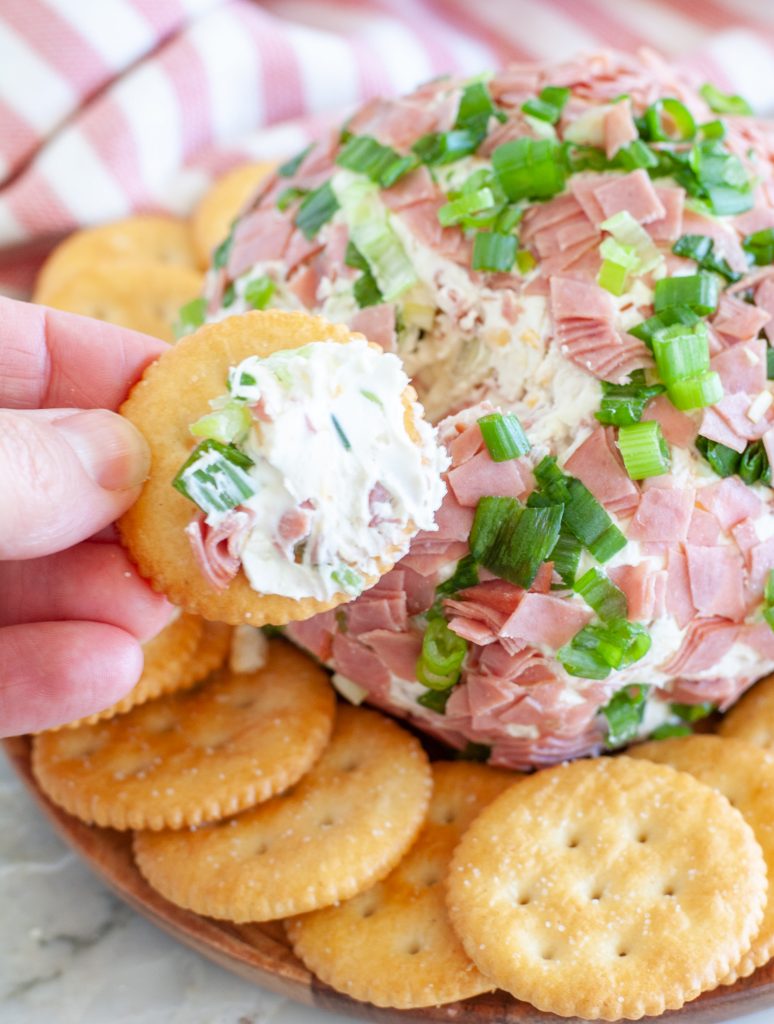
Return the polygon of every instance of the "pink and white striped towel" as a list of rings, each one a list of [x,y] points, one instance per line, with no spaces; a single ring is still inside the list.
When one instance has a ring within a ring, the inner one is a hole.
[[[557,0],[302,0],[4,0],[0,6],[0,288],[23,295],[50,244],[75,227],[120,217],[138,210],[188,211],[214,174],[245,158],[274,158],[292,153],[328,124],[368,97],[405,91],[440,72],[473,73],[515,59],[555,59],[602,45],[628,49],[652,46],[727,89],[747,95],[763,113],[774,108],[774,6],[752,0]]]

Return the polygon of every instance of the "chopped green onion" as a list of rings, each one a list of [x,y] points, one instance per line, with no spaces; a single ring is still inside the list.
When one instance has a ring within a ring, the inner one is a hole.
[[[774,605],[774,569],[768,571],[766,579],[764,591],[764,600],[768,606]]]
[[[762,440],[748,444],[739,461],[737,472],[742,481],[749,485],[759,482],[769,467],[767,455]]]
[[[628,332],[644,342],[648,347],[652,348],[653,338],[657,332],[664,328],[679,323],[692,326],[700,322],[700,316],[688,307],[679,305],[665,308],[659,313],[651,317],[634,327],[630,328]]]
[[[472,269],[496,272],[504,272],[510,270],[514,264],[518,245],[516,237],[512,235],[505,235],[494,232],[485,232],[481,231],[476,234],[474,241],[472,261]]]
[[[557,123],[570,95],[570,88],[549,86],[541,90],[537,98],[531,98],[522,104],[521,110],[528,115],[551,124]]]
[[[250,281],[247,285],[244,292],[244,297],[246,301],[253,309],[262,310],[267,308],[276,290],[276,286],[273,280],[265,275],[263,275]]]
[[[454,162],[474,153],[482,141],[480,132],[467,129],[453,129],[443,133],[431,133],[424,136],[411,146],[412,150],[421,163],[431,165],[443,165]]]
[[[212,258],[212,265],[214,269],[221,269],[226,266],[233,243],[233,228],[227,236],[214,250]]]
[[[531,586],[541,565],[545,562],[558,540],[563,512],[562,505],[543,507],[526,507],[515,498],[499,497],[482,497],[478,503],[469,542],[471,552],[476,561],[501,578],[527,589]]]
[[[753,111],[749,103],[742,96],[724,93],[711,83],[705,83],[699,90],[700,94],[713,112],[734,115],[752,115]]]
[[[670,709],[672,713],[682,721],[692,724],[712,714],[716,709],[716,705],[710,702],[703,702],[696,704],[674,703],[670,704]]]
[[[669,389],[677,381],[698,377],[710,369],[710,358],[707,326],[704,322],[699,322],[691,328],[678,324],[658,330],[653,337],[653,351],[660,376]]]
[[[523,199],[549,199],[564,189],[567,171],[562,148],[559,143],[549,139],[536,140],[528,138],[520,138],[497,145],[492,154],[492,163],[495,174],[508,199],[512,201]]]
[[[174,335],[176,340],[194,331],[204,323],[207,303],[205,298],[201,297],[192,300],[180,307],[174,326]]]
[[[586,572],[575,584],[573,588],[597,614],[604,621],[615,618],[626,618],[628,613],[627,599],[624,593],[598,568],[594,567]]]
[[[314,147],[315,143],[311,143],[293,157],[284,163],[279,167],[277,172],[280,176],[287,177],[292,177],[298,170],[301,164]]]
[[[479,581],[478,565],[472,555],[467,555],[458,562],[454,572],[451,577],[439,585],[436,589],[436,597],[442,597],[449,596],[467,588],[476,585]]]
[[[619,429],[618,444],[627,473],[632,480],[640,480],[661,475],[669,471],[671,458],[668,446],[662,434],[660,424],[656,421],[648,421],[623,426]]]
[[[416,156],[402,156],[395,150],[378,142],[375,138],[367,135],[358,135],[350,138],[336,156],[336,164],[358,173],[364,174],[374,182],[385,188],[391,187],[406,173],[416,167],[418,162]]]
[[[656,141],[687,141],[694,138],[696,133],[696,124],[692,115],[686,106],[678,100],[673,98],[665,98],[658,100],[646,109],[644,117],[650,139]]]
[[[614,161],[609,161],[604,151],[595,146],[582,144],[568,140],[568,135],[565,131],[565,138],[562,144],[564,158],[570,173],[575,174],[584,171],[603,171],[617,166],[617,161],[623,150],[619,151]]]
[[[455,756],[457,760],[474,761],[472,762],[486,763],[491,755],[491,747],[484,744],[479,744],[469,741],[463,749],[457,752]]]
[[[528,453],[531,447],[523,428],[517,417],[511,413],[492,413],[479,418],[478,423],[487,449],[494,462],[503,462],[519,457]]]
[[[693,731],[689,726],[682,724],[675,724],[665,723],[651,733],[650,738],[654,740],[661,740],[691,735]]]
[[[516,265],[520,274],[525,276],[533,270],[537,264],[535,257],[527,250],[518,250],[516,254]]]
[[[249,410],[245,404],[231,401],[221,409],[216,410],[202,417],[193,423],[190,428],[191,434],[197,437],[215,440],[223,444],[228,444],[241,441],[249,431],[252,423],[252,418]]]
[[[437,214],[439,223],[445,227],[457,224],[471,214],[490,209],[495,201],[491,189],[485,187],[475,192],[461,195],[456,199],[445,204],[439,209]]]
[[[362,592],[364,581],[361,575],[350,567],[342,563],[340,568],[331,572],[331,580],[340,588],[342,592],[350,595],[357,596]]]
[[[633,273],[644,274],[654,270],[663,260],[661,253],[647,232],[628,211],[621,211],[601,223],[601,227],[610,234],[621,249],[629,258],[633,257],[631,267]],[[602,256],[620,263],[622,259],[617,259],[607,239],[600,248]]]
[[[329,180],[306,196],[301,203],[295,217],[295,224],[309,241],[316,236],[321,227],[331,219],[339,208],[339,203]]]
[[[639,422],[648,403],[666,390],[661,384],[649,385],[644,384],[644,373],[641,373],[642,382],[632,374],[631,383],[620,385],[602,381],[603,395],[599,411],[595,415],[599,422],[607,425],[624,426]]]
[[[763,618],[774,632],[774,607],[767,607],[763,609],[762,614]]]
[[[754,203],[754,194],[752,188],[745,189],[722,185],[708,185],[706,189],[712,212],[718,216],[731,216],[743,213],[751,209]]]
[[[602,263],[596,279],[597,283],[603,288],[614,295],[619,296],[623,293],[626,287],[626,283],[630,270],[626,265],[606,259]]]
[[[586,678],[605,679],[612,669],[625,668],[644,657],[651,645],[651,636],[640,623],[631,623],[621,617],[604,623],[587,625],[574,636],[570,642],[558,650],[557,658],[569,674]]]
[[[353,295],[360,308],[380,304],[383,300],[382,294],[372,274],[368,263],[354,244],[349,240],[345,253],[345,265],[362,271],[361,275],[356,280],[353,287]]]
[[[702,316],[708,315],[716,310],[718,303],[718,284],[716,279],[707,273],[701,272],[694,275],[666,277],[656,282],[654,294],[654,308],[657,313],[669,307],[686,306]]]
[[[502,234],[507,234],[513,231],[523,216],[523,210],[515,205],[507,205],[499,215],[493,225],[493,230]]]
[[[743,275],[732,269],[726,260],[718,256],[714,251],[714,240],[708,236],[687,234],[682,236],[673,244],[672,251],[677,255],[694,260],[701,269],[715,272],[720,274],[730,282],[738,281]]]
[[[712,140],[721,140],[725,138],[727,130],[725,124],[722,120],[718,119],[698,125],[703,139]]]
[[[627,744],[636,737],[644,716],[647,694],[649,686],[642,684],[631,684],[619,690],[601,710],[608,722],[608,733],[605,746],[612,748]]]
[[[670,399],[677,409],[683,411],[702,408],[716,404],[723,396],[723,387],[721,379],[718,373],[713,370],[700,376],[674,382],[668,389]]]
[[[369,390],[365,389],[361,389],[360,393],[368,400],[372,402],[382,408],[383,408],[383,404],[380,398],[373,392]]]
[[[351,450],[351,444],[339,421],[335,415],[331,414],[331,420],[337,435],[343,447],[347,450]]]
[[[421,652],[416,667],[416,675],[419,682],[429,689],[444,690],[451,688],[459,679],[462,665],[468,649],[467,642],[452,631],[444,618],[438,617],[430,620],[424,633]]]
[[[658,158],[647,144],[640,139],[636,139],[627,145],[619,149],[615,156],[614,162],[624,170],[631,171],[642,168],[648,170],[658,166]]]
[[[489,91],[487,84],[482,81],[477,81],[466,86],[462,94],[454,128],[468,130],[474,135],[479,135],[481,141],[485,137],[490,117],[495,116],[499,121],[504,121],[507,115],[496,107]]]
[[[699,435],[696,439],[696,448],[718,475],[725,478],[737,472],[741,457],[740,453],[720,443]]]
[[[418,704],[439,714],[444,714],[446,705],[450,696],[453,691],[450,687],[449,689],[441,690],[428,689],[417,697]]]
[[[283,212],[294,202],[299,199],[303,199],[309,192],[309,190],[295,187],[288,187],[278,195],[276,203],[278,209]]]
[[[766,228],[745,236],[742,245],[746,253],[751,257],[754,264],[761,266],[769,265],[774,262],[774,228]]]
[[[767,364],[767,379],[771,380],[774,379],[774,348],[768,346],[766,350]]]
[[[221,303],[224,308],[227,308],[233,304],[236,298],[236,291],[234,283],[232,281],[224,291],[221,299]]]
[[[572,587],[575,581],[582,551],[582,543],[563,525],[558,539],[547,560],[552,562],[554,571],[560,578],[565,586]]]
[[[171,485],[185,497],[195,503],[206,514],[229,511],[255,494],[255,485],[246,471],[255,464],[250,458],[234,446],[223,444],[213,439],[208,439],[199,444],[177,473]]]

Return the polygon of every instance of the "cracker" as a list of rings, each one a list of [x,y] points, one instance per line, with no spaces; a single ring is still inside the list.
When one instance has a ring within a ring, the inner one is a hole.
[[[430,798],[431,778],[430,766],[418,741],[399,726],[375,712],[339,706],[332,741],[314,768],[288,793],[225,822],[188,832],[138,833],[135,838],[135,856],[140,870],[150,884],[171,902],[208,916],[239,922],[270,920],[314,910],[353,896],[388,874],[411,844],[421,826]]]
[[[232,224],[264,181],[274,170],[275,164],[270,162],[256,162],[235,167],[216,180],[200,200],[191,217],[191,233],[199,265],[203,270],[208,267],[214,250],[227,236]]]
[[[478,764],[439,762],[433,764],[433,794],[424,827],[408,854],[382,882],[344,903],[288,920],[287,933],[297,956],[324,982],[354,998],[381,1006],[408,1008],[442,1004],[493,990],[494,985],[475,968],[452,929],[445,908],[444,881],[454,847],[475,816],[495,797],[515,782],[516,776]]]
[[[208,402],[224,392],[228,368],[253,355],[264,357],[277,350],[296,348],[322,338],[343,343],[363,335],[349,333],[349,329],[306,314],[275,311],[252,312],[205,326],[182,340],[149,367],[120,410],[147,438],[152,454],[151,474],[139,498],[118,523],[121,537],[140,573],[175,604],[215,621],[258,626],[304,619],[352,599],[342,592],[326,602],[311,598],[297,599],[255,592],[242,569],[225,589],[216,590],[206,581],[195,560],[185,529],[195,515],[195,506],[172,487],[172,480],[193,449],[189,426],[210,409]],[[388,571],[394,562],[383,561],[382,572]],[[407,402],[415,397],[412,389],[407,389]],[[368,579],[367,586],[373,585],[377,579]]]
[[[106,264],[86,269],[69,278],[55,291],[50,294],[47,304],[54,308],[104,321],[147,334],[168,342],[174,341],[173,325],[180,307],[200,295],[202,279],[198,271],[183,267],[143,262],[124,262],[120,264]]]
[[[749,949],[763,916],[767,886],[765,862],[751,828],[721,794],[685,773],[650,762],[622,757],[579,761],[535,774],[496,799],[474,822],[455,851],[448,880],[448,906],[452,921],[471,960],[500,987],[545,1012],[606,1020],[633,1019],[675,1008],[716,986]]]
[[[196,262],[190,228],[186,222],[170,217],[154,215],[138,215],[118,221],[74,232],[55,248],[42,267],[35,285],[33,301],[44,304],[52,304],[51,300],[68,280],[84,271],[120,262],[147,262],[194,269]]]
[[[718,734],[725,737],[743,740],[756,746],[774,751],[774,675],[770,675],[753,686],[725,715],[717,729]]]
[[[119,717],[94,725],[37,736],[33,747],[33,769],[41,787],[53,801],[86,822],[121,829],[181,828],[223,818],[267,799],[294,784],[318,758],[328,740],[334,716],[334,696],[326,675],[312,660],[278,639],[271,644],[267,666],[256,673],[239,675],[223,670],[202,686],[151,701]]]
[[[644,743],[630,748],[629,755],[669,765],[680,771],[689,773],[703,783],[720,791],[739,811],[753,830],[766,862],[769,878],[774,878],[774,759],[763,751],[742,741],[710,735],[694,735]],[[774,956],[774,899],[769,897],[761,926],[749,951],[727,977],[722,978],[722,984],[731,984],[740,977],[747,977]]]

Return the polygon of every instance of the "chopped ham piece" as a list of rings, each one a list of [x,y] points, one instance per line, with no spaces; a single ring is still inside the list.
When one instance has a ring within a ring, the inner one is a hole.
[[[766,339],[755,339],[736,343],[712,358],[710,367],[720,374],[725,393],[744,392],[753,396],[764,390],[767,384]]]
[[[466,542],[449,542],[444,549],[437,552],[424,553],[411,551],[401,561],[401,566],[405,565],[424,577],[433,577],[443,568],[453,562],[457,561],[468,553],[468,546]]]
[[[417,535],[417,539],[423,537],[438,538],[444,541],[467,541],[471,531],[475,513],[475,509],[461,505],[456,499],[453,493],[447,492],[442,504],[436,513],[435,521],[438,528],[436,532],[423,532]]]
[[[694,442],[697,432],[697,427],[692,417],[675,408],[667,395],[663,394],[649,402],[641,418],[645,421],[656,420],[661,426],[663,435],[668,443],[681,447],[688,447]]]
[[[589,220],[579,207],[575,215],[555,224],[538,231],[534,237],[534,247],[541,259],[563,253],[582,243],[597,242],[600,236],[599,230]]]
[[[255,521],[256,515],[251,509],[231,509],[216,527],[210,527],[202,517],[192,520],[184,530],[189,539],[195,559],[206,580],[216,589],[225,589],[241,568],[241,554],[249,532]]]
[[[332,660],[335,670],[372,693],[386,697],[389,693],[390,673],[377,654],[362,643],[346,634],[338,632],[333,638],[332,651]]]
[[[647,224],[665,217],[666,211],[645,170],[638,169],[622,176],[616,176],[599,183],[595,190],[594,195],[606,219],[620,212],[625,211],[641,224]]]
[[[714,547],[718,543],[720,535],[720,525],[714,515],[697,507],[693,511],[687,537],[690,544]]]
[[[439,198],[439,189],[426,166],[422,166],[400,178],[398,182],[390,188],[381,191],[381,199],[390,210],[401,210],[416,203]]]
[[[739,636],[739,641],[748,645],[762,657],[768,659],[774,659],[774,630],[764,621],[758,623],[754,623],[743,626]]]
[[[615,444],[615,432],[613,428],[597,427],[566,461],[565,470],[580,479],[591,492],[604,506],[615,514],[625,516],[631,514],[639,504],[640,494],[638,487],[627,474],[623,462]]]
[[[691,625],[680,649],[672,660],[664,667],[667,672],[677,675],[693,675],[714,668],[733,645],[740,630],[739,625],[720,618],[696,619]]]
[[[622,590],[627,600],[627,616],[630,621],[649,621],[664,615],[667,581],[667,570],[656,570],[647,560],[634,565],[621,565],[610,569],[608,574],[613,582]]]
[[[580,204],[572,193],[564,193],[546,202],[529,206],[525,211],[521,227],[521,238],[524,243],[529,243],[538,233],[574,218],[583,211]]]
[[[593,723],[580,733],[563,735],[553,731],[549,731],[534,739],[508,737],[494,742],[488,763],[495,767],[503,767],[512,770],[526,770],[545,767],[585,756],[592,756],[598,754],[604,746],[605,734],[603,729],[599,724]]]
[[[612,321],[615,317],[615,308],[610,294],[596,284],[564,278],[552,277],[550,283],[551,309],[555,321],[571,319],[582,319]]]
[[[467,461],[483,449],[484,443],[480,427],[477,422],[468,427],[448,444],[448,449],[454,468]]]
[[[700,488],[696,492],[696,502],[713,515],[724,531],[728,531],[744,520],[757,518],[762,512],[764,507],[759,497],[736,476],[731,476]]]
[[[610,180],[609,175],[597,174],[575,174],[568,180],[569,189],[593,224],[598,227],[602,221],[606,219],[606,215],[597,197],[596,192],[598,186]]]
[[[719,257],[727,260],[732,269],[743,274],[749,269],[747,259],[736,232],[731,225],[727,223],[725,218],[719,219],[702,215],[686,208],[684,212],[682,229],[684,233],[701,235],[712,237],[714,244],[714,253]]]
[[[308,619],[289,623],[285,629],[285,633],[293,642],[301,645],[322,661],[327,661],[331,658],[333,636],[337,629],[335,613],[332,609],[315,615]]]
[[[292,234],[284,255],[284,260],[287,266],[287,273],[291,272],[299,265],[309,260],[324,249],[324,245],[319,235],[309,240],[300,230],[295,230]]]
[[[482,496],[497,496],[520,497],[526,492],[527,488],[517,459],[499,463],[494,463],[487,451],[482,451],[461,465],[450,470],[448,474],[448,483],[458,502],[463,506],[475,507]]]
[[[740,453],[744,452],[747,445],[746,438],[741,436],[733,429],[729,425],[725,418],[718,413],[714,407],[710,406],[704,409],[699,430],[700,435],[724,445]]]
[[[463,636],[462,628],[459,624],[460,620],[473,620],[485,628],[486,632],[480,633],[484,640],[475,640],[479,643],[490,643],[498,639],[503,625],[516,608],[524,595],[524,590],[506,581],[497,580],[478,584],[460,592],[456,599],[445,599],[444,608],[450,618],[449,627]]]
[[[423,576],[406,566],[404,559],[401,563],[401,571],[403,575],[403,584],[406,592],[407,610],[410,615],[422,613],[432,606],[435,596],[435,582],[427,577]]]
[[[685,189],[658,185],[654,189],[665,210],[665,215],[653,220],[646,225],[646,229],[654,241],[661,242],[672,242],[677,240],[683,232],[683,214],[685,195]]]
[[[771,318],[771,314],[767,311],[740,300],[733,295],[721,294],[717,311],[711,321],[714,329],[721,334],[736,341],[756,338],[761,331]]]
[[[645,541],[675,543],[686,539],[694,505],[694,488],[664,487],[659,486],[649,488],[643,492],[636,512],[630,524],[628,532],[630,538]]]
[[[630,99],[626,99],[611,105],[604,116],[604,142],[607,159],[612,159],[619,150],[638,138],[638,132],[632,116]]]
[[[362,332],[368,340],[378,345],[386,352],[395,352],[397,347],[396,342],[396,324],[395,303],[381,303],[360,309],[353,317],[350,324],[352,330]]]
[[[408,148],[421,136],[434,131],[444,131],[450,128],[449,113],[445,104],[442,110],[438,105],[407,98],[389,99],[378,98],[371,101],[358,111],[350,121],[349,128],[353,134],[366,134],[374,136],[380,143],[402,150]],[[451,113],[452,124],[455,115]]]
[[[770,318],[764,328],[766,336],[770,343],[774,344],[774,279],[767,277],[760,283],[755,292],[755,298],[756,306],[763,311],[769,314]]]
[[[671,547],[668,553],[668,584],[666,598],[666,607],[668,612],[673,615],[678,625],[683,630],[694,616],[696,611],[692,601],[688,575],[687,560],[685,555],[681,548]]]
[[[406,596],[404,592],[386,595],[367,590],[360,598],[349,605],[346,613],[348,631],[354,637],[375,630],[386,630],[397,632],[405,629],[408,622]]]
[[[422,646],[422,634],[414,631],[398,632],[381,629],[375,629],[361,635],[359,639],[371,648],[385,667],[397,677],[407,680],[415,680],[417,661],[420,655]]]
[[[500,635],[519,639],[534,645],[545,645],[557,649],[567,642],[591,620],[592,612],[587,608],[578,606],[566,600],[545,594],[529,593],[523,597],[518,606],[501,628]]]
[[[302,507],[295,507],[284,512],[279,521],[277,529],[277,535],[274,541],[275,545],[288,560],[292,561],[294,557],[294,547],[308,536],[311,528],[312,518],[310,510]]]
[[[438,219],[438,211],[445,201],[444,197],[427,200],[419,201],[401,210],[399,216],[420,243],[432,249],[435,254],[442,256],[469,268],[472,256],[472,240],[466,238],[460,227],[442,227]]]
[[[751,684],[752,680],[747,677],[740,678],[724,676],[722,677],[695,679],[683,679],[679,678],[673,681],[670,688],[670,696],[674,702],[689,704],[697,704],[708,702],[716,704],[722,712],[737,700],[741,695]]]
[[[706,616],[716,615],[739,622],[745,615],[743,561],[740,555],[728,546],[705,547],[686,543],[685,548],[693,604],[699,613]]]
[[[750,568],[748,585],[752,594],[759,601],[762,594],[769,571],[774,568],[774,538],[770,538],[759,543],[752,548],[749,553]]]
[[[737,231],[743,236],[757,232],[774,226],[774,209],[764,206],[757,206],[752,209],[736,216],[734,219],[734,225]]]
[[[749,414],[753,401],[753,397],[742,391],[723,394],[722,398],[712,407],[718,416],[723,420],[734,434],[747,441],[760,439],[769,427],[769,421],[764,415],[759,418],[753,414],[752,419]]]
[[[291,237],[295,229],[291,218],[272,207],[255,210],[239,221],[234,231],[233,240],[227,263],[227,271],[230,278],[235,278],[252,268],[254,264],[271,259],[279,259],[283,257]]]
[[[294,293],[301,303],[308,309],[313,309],[317,302],[317,292],[321,277],[320,270],[313,264],[300,268],[288,282],[288,289]]]

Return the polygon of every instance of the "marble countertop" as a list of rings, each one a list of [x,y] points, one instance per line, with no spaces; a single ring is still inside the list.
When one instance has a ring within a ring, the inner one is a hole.
[[[300,1006],[237,978],[180,945],[133,912],[106,889],[51,830],[0,753],[0,1024],[345,1024],[347,1018]],[[735,1019],[748,1024],[772,1024],[774,1007]]]

